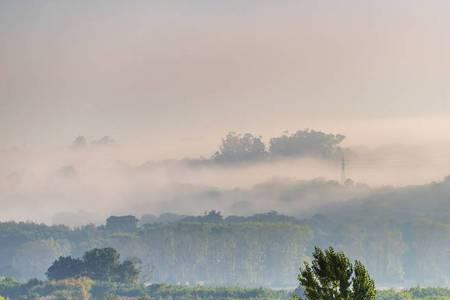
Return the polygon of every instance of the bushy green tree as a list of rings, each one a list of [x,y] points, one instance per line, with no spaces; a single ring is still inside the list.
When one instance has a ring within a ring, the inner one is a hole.
[[[304,298],[307,300],[374,300],[376,296],[375,285],[364,266],[361,262],[357,261],[353,265],[343,252],[337,252],[331,247],[323,251],[316,247],[313,255],[313,259],[311,264],[305,262],[303,268],[301,268],[298,278],[300,285],[304,292]],[[301,299],[300,295],[295,298]]]
[[[113,248],[104,248],[100,249],[96,248],[85,253],[83,259],[86,269],[86,275],[90,278],[95,280],[106,281],[112,281],[112,274],[119,264],[120,256],[118,252]]]
[[[76,278],[84,276],[85,271],[85,267],[84,262],[80,259],[70,257],[72,256],[64,257],[61,256],[52,264],[46,273],[48,279],[53,280],[59,280],[69,278]]]

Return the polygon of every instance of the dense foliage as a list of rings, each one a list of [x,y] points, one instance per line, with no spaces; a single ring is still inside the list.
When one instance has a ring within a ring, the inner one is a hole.
[[[58,280],[70,278],[76,278],[87,277],[95,280],[104,281],[108,281],[124,283],[128,284],[137,282],[139,273],[139,270],[136,261],[128,260],[120,262],[120,254],[114,248],[109,248],[97,249],[97,248],[86,252],[82,259],[62,256],[55,260],[46,273],[48,278],[52,280]]]
[[[58,227],[21,223],[0,223],[0,243],[5,246],[0,248],[0,275],[15,277],[24,280],[33,277],[43,279],[47,268],[60,256],[71,256],[60,263],[72,265],[80,265],[76,258],[82,256],[86,250],[101,247],[113,247],[126,259],[134,257],[142,260],[142,274],[141,278],[144,282],[191,283],[204,283],[218,285],[237,285],[258,286],[262,284],[283,285],[287,283],[294,284],[298,266],[307,257],[305,253],[311,241],[312,232],[308,225],[285,222],[226,222],[182,221],[173,223],[145,225],[133,232],[112,230],[102,227],[89,226],[74,230],[64,227]],[[44,243],[47,247],[29,249],[36,242]],[[21,264],[15,264],[16,260],[21,260]]]
[[[304,295],[296,295],[295,299],[302,300],[375,300],[376,293],[374,281],[370,277],[363,264],[356,260],[353,265],[343,252],[337,252],[331,247],[323,251],[319,248],[315,248],[312,263],[305,262],[298,277],[299,282]]]

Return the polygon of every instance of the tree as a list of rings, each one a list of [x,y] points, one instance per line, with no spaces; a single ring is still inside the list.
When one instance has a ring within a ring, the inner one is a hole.
[[[345,138],[345,136],[341,135],[328,134],[318,131],[306,129],[307,130],[299,130],[293,134],[289,135],[287,133],[281,136],[272,138],[270,141],[269,152],[271,156],[277,157],[297,157],[310,156],[328,159],[336,158],[342,150],[339,145]]]
[[[77,278],[83,276],[85,272],[84,264],[81,259],[73,258],[71,256],[65,257],[60,256],[56,261],[55,260],[46,273],[48,279],[53,280],[59,280],[69,278]]]
[[[358,261],[355,261],[355,265],[354,270],[355,275],[352,280],[353,288],[353,299],[358,300],[364,300],[375,299],[376,295],[376,291],[374,281],[370,277],[366,269],[362,263]]]
[[[114,277],[112,275],[119,263],[120,256],[116,249],[111,248],[107,248],[99,249],[96,248],[85,253],[83,259],[86,269],[86,275],[90,278],[96,280],[107,281],[111,281]]]
[[[72,148],[77,149],[83,148],[87,145],[87,141],[85,137],[83,136],[79,136],[73,141],[72,146]]]
[[[237,163],[258,160],[264,158],[267,153],[265,149],[266,147],[264,143],[262,142],[261,137],[256,137],[249,133],[243,135],[231,132],[222,140],[222,143],[218,151],[212,157],[214,161],[221,163]]]
[[[313,260],[311,264],[305,262],[304,267],[300,269],[300,273],[298,277],[301,288],[303,289],[306,300],[374,300],[376,295],[375,285],[364,266],[361,262],[357,261],[353,265],[343,252],[337,252],[331,247],[324,251],[316,247],[313,256]],[[302,297],[296,296],[297,300]]]
[[[83,259],[79,259],[70,257],[59,257],[50,267],[46,273],[49,280],[58,280],[72,278],[88,277],[94,280],[103,281],[108,281],[124,283],[136,283],[139,277],[140,270],[137,266],[141,263],[139,259],[128,259],[121,263],[120,262],[120,254],[113,248],[105,248],[101,249],[94,249],[89,251],[84,254]]]

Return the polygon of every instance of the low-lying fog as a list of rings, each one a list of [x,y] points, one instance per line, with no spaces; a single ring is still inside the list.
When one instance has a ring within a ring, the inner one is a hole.
[[[184,214],[199,214],[212,209],[220,210],[226,215],[232,214],[243,215],[272,210],[295,216],[308,216],[318,212],[323,205],[360,198],[386,186],[416,185],[439,180],[450,174],[450,161],[446,155],[448,149],[443,141],[426,147],[413,143],[361,146],[349,136],[342,144],[346,152],[342,152],[346,159],[345,176],[353,180],[342,186],[342,159],[338,156],[331,159],[314,158],[308,155],[296,157],[254,160],[231,164],[217,163],[211,160],[212,153],[204,152],[198,155],[207,159],[176,159],[152,158],[152,147],[139,150],[140,156],[134,147],[108,137],[91,140],[81,137],[57,149],[38,150],[34,149],[3,149],[0,158],[0,197],[2,201],[1,220],[24,220],[75,225],[91,222],[100,223],[110,214],[134,214],[138,216],[148,213],[174,212]],[[216,138],[216,149],[220,143],[220,138]],[[204,148],[214,148],[214,144],[210,144]],[[265,144],[269,144],[268,139],[262,138]]]

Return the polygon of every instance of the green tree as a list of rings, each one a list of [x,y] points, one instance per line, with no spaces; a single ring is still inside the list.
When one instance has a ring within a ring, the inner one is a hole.
[[[376,295],[376,290],[374,282],[369,275],[364,265],[359,261],[355,261],[354,270],[354,277],[352,278],[353,292],[353,300],[366,300],[375,299]]]
[[[85,272],[85,265],[81,259],[73,258],[71,256],[65,257],[60,256],[56,261],[55,260],[46,273],[48,279],[53,280],[59,280],[69,278],[77,278],[83,276]]]
[[[128,259],[121,263],[120,262],[120,254],[113,248],[108,248],[98,249],[96,248],[85,253],[82,259],[67,257],[59,257],[50,267],[46,273],[48,279],[53,280],[71,279],[75,278],[88,277],[94,280],[117,282],[128,284],[136,283],[138,281],[140,270],[137,266],[142,262],[138,259]]]
[[[119,264],[120,256],[118,252],[113,248],[109,248],[97,249],[97,248],[84,253],[83,259],[86,269],[86,275],[90,278],[96,280],[106,281],[110,281],[113,279],[112,277],[115,270]]]
[[[313,259],[311,264],[305,262],[303,268],[301,268],[298,278],[300,285],[304,292],[304,296],[306,300],[374,300],[376,296],[375,284],[369,275],[363,264],[356,260],[353,267],[353,265],[343,252],[337,252],[331,247],[324,251],[316,247],[313,255]],[[295,298],[301,299],[300,295]]]

